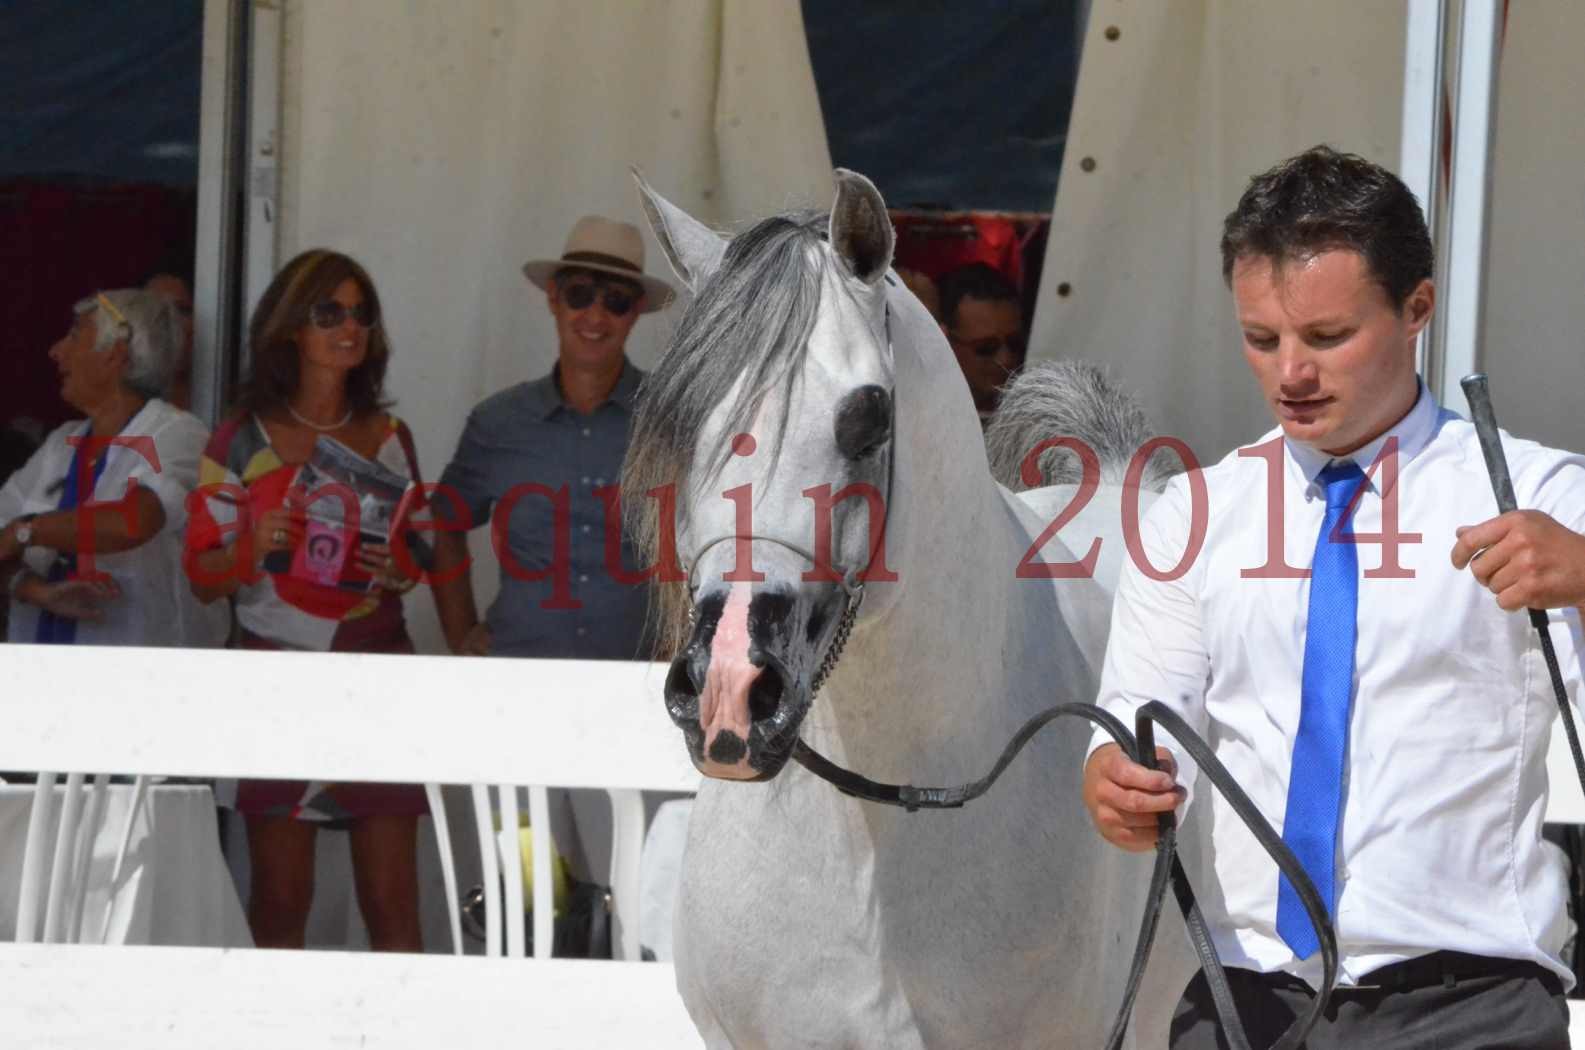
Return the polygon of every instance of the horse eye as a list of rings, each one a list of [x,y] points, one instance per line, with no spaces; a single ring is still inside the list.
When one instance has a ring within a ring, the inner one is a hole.
[[[872,454],[890,439],[892,409],[891,396],[883,387],[871,384],[856,388],[843,397],[837,409],[835,421],[835,439],[839,451],[849,460],[860,460]]]

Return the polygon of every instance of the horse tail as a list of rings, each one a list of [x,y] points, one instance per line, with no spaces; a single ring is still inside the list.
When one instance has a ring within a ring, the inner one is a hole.
[[[1093,448],[1100,462],[1102,484],[1123,485],[1130,462],[1143,444],[1154,436],[1154,429],[1142,406],[1101,368],[1088,362],[1065,360],[1030,364],[1004,388],[999,406],[986,429],[986,443],[992,472],[996,479],[1014,492],[1034,487],[1080,483],[1084,469],[1078,454],[1064,447],[1048,448],[1038,457],[1039,485],[1027,485],[1021,475],[1022,462],[1037,444],[1052,437],[1073,437]],[[1145,490],[1160,491],[1175,471],[1175,459],[1163,449],[1148,460],[1139,484]]]

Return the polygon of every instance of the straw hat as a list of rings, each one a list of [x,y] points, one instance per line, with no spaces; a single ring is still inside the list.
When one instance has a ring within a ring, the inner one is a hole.
[[[571,266],[625,278],[641,283],[646,294],[642,313],[656,311],[668,306],[675,293],[669,283],[643,273],[644,246],[640,230],[631,224],[591,215],[578,219],[568,237],[560,259],[531,260],[522,267],[523,274],[536,286],[545,289],[549,280],[560,269]]]

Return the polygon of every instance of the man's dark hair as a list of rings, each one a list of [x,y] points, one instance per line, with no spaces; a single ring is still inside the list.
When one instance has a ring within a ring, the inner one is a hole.
[[[1363,158],[1320,144],[1254,177],[1225,223],[1221,246],[1224,279],[1230,283],[1235,263],[1246,257],[1264,257],[1280,265],[1333,249],[1359,252],[1395,310],[1400,310],[1416,286],[1434,273],[1434,251],[1421,207],[1408,187],[1393,173]]]
[[[985,301],[1010,301],[1021,305],[1019,293],[1012,283],[1002,273],[986,263],[976,262],[959,267],[944,275],[938,283],[941,317],[948,326],[955,324],[958,305],[964,297]]]

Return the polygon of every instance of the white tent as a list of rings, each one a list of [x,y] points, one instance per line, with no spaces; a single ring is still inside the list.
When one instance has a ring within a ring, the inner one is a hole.
[[[393,351],[388,387],[413,432],[427,479],[439,477],[473,404],[505,386],[546,373],[555,361],[556,341],[543,294],[528,284],[518,269],[529,257],[558,257],[570,226],[581,215],[598,212],[643,225],[629,166],[639,166],[656,187],[703,220],[728,228],[790,206],[827,203],[832,192],[831,165],[798,4],[735,0],[600,4],[568,0],[431,0],[397,5],[381,0],[289,0],[278,10],[255,13],[247,297],[249,310],[281,262],[312,246],[346,251],[367,266],[383,299]],[[646,368],[664,347],[677,306],[640,321],[628,346],[635,363]],[[407,603],[419,651],[443,651],[430,599],[421,591]],[[476,593],[487,603],[496,589],[496,561],[485,529],[472,534]],[[227,3],[210,0],[212,59],[221,60]],[[200,265],[199,332],[214,331],[213,291]],[[222,205],[207,173],[200,203],[214,223]],[[206,72],[205,119],[220,105],[217,73]],[[664,258],[650,240],[648,271],[669,278]]]
[[[385,300],[396,351],[390,381],[430,477],[439,474],[471,405],[492,391],[548,369],[555,350],[547,311],[517,270],[530,255],[556,253],[573,218],[595,210],[638,219],[629,164],[690,211],[726,228],[790,205],[827,201],[831,166],[798,4],[744,0],[689,0],[611,5],[562,0],[473,0],[469,3],[289,0],[255,10],[248,178],[248,306],[284,259],[315,244],[346,249],[369,266]],[[1251,174],[1315,142],[1326,141],[1391,166],[1434,151],[1435,79],[1411,77],[1406,107],[1406,55],[1433,55],[1438,10],[1453,54],[1465,8],[1497,14],[1498,0],[1352,0],[1336,5],[1218,0],[1149,4],[1094,0],[1031,339],[1033,355],[1082,357],[1105,364],[1142,397],[1161,432],[1183,437],[1205,463],[1268,429],[1269,417],[1244,369],[1217,250],[1221,222]],[[1498,67],[1485,311],[1462,351],[1449,351],[1446,372],[1471,359],[1491,374],[1499,417],[1511,430],[1560,446],[1585,449],[1585,419],[1572,406],[1584,373],[1573,324],[1582,309],[1571,285],[1585,257],[1585,213],[1571,159],[1585,155],[1585,124],[1570,107],[1585,74],[1560,42],[1582,38],[1585,9],[1564,0],[1531,0],[1508,11]],[[205,179],[201,206],[216,226],[220,94],[206,71]],[[642,367],[662,347],[673,313],[640,322],[631,349]],[[475,588],[488,601],[496,570],[488,543],[475,536]],[[440,648],[428,599],[409,602],[421,649]],[[200,331],[214,328],[212,278],[199,267]],[[1431,376],[1445,403],[1463,411],[1454,375]],[[206,61],[222,65],[225,17],[216,17]],[[207,0],[206,15],[235,9],[227,0]],[[650,270],[666,272],[652,244]]]
[[[1099,0],[1092,9],[1031,342],[1039,355],[1080,357],[1106,364],[1143,398],[1161,431],[1184,438],[1206,464],[1269,429],[1271,419],[1245,372],[1218,251],[1221,223],[1251,175],[1317,142],[1327,142],[1397,169],[1402,153],[1408,3],[1272,4],[1249,0],[1201,0],[1149,5]],[[1585,261],[1585,212],[1575,160],[1585,156],[1585,122],[1574,107],[1584,77],[1572,43],[1585,38],[1585,9],[1566,0],[1529,0],[1508,7],[1498,67],[1484,316],[1475,335],[1475,365],[1490,373],[1499,419],[1510,430],[1557,446],[1585,450],[1585,420],[1573,403],[1585,377],[1578,330],[1585,317],[1574,285]],[[1491,0],[1446,4],[1449,44],[1457,42],[1464,6],[1503,7]],[[1440,385],[1443,403],[1463,413],[1453,374]],[[1455,172],[1453,194],[1479,195],[1479,175],[1461,186]],[[1433,128],[1408,128],[1429,143]],[[1418,172],[1400,172],[1415,187]]]

